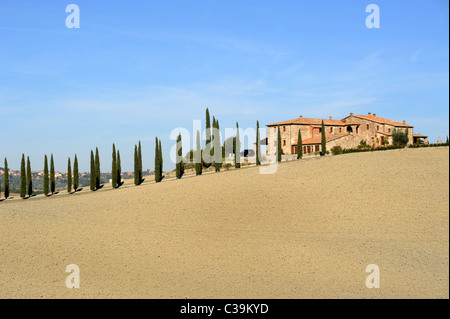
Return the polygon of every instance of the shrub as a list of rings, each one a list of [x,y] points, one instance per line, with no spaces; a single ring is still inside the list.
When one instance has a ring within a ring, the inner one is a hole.
[[[342,147],[337,145],[333,147],[332,146],[331,151],[333,155],[337,155],[342,154],[343,149],[342,148]]]

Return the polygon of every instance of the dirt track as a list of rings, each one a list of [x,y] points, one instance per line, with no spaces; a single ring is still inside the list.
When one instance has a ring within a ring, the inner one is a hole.
[[[449,298],[449,148],[429,148],[353,154],[283,163],[275,175],[260,175],[257,167],[123,189],[93,193],[0,203],[0,298],[100,298],[107,297],[132,298]],[[67,289],[65,268],[68,264],[77,264],[81,271],[81,289]],[[367,264],[377,264],[381,271],[381,289],[369,289],[365,287]]]

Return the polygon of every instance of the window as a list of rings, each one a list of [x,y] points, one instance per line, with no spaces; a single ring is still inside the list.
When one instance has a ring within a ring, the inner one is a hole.
[[[287,131],[286,130],[286,127],[284,125],[283,127],[283,132]]]
[[[388,130],[389,134],[391,131],[390,127]]]
[[[339,133],[343,132],[342,131],[342,128],[339,128]]]
[[[286,140],[283,140],[283,146],[286,146]]]
[[[369,130],[369,124],[366,124],[366,130]]]
[[[330,133],[334,132],[333,131],[333,127],[330,127]]]
[[[379,131],[379,126],[377,124],[377,131]]]

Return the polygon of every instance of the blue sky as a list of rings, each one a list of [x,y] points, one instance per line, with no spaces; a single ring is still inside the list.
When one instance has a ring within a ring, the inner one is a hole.
[[[42,1],[0,0],[0,158],[7,156],[11,169],[18,169],[22,152],[31,157],[33,169],[42,169],[44,154],[54,153],[57,170],[65,171],[68,156],[78,153],[81,171],[88,170],[90,150],[99,146],[103,172],[110,170],[111,146],[114,141],[121,152],[123,170],[132,170],[134,145],[140,138],[143,148],[143,168],[153,168],[154,136],[162,138],[166,169],[174,167],[169,162],[169,150],[175,142],[169,139],[170,132],[177,127],[192,128],[192,120],[203,120],[206,106],[220,120],[221,128],[233,126],[237,120],[243,128],[254,126],[257,119],[262,125],[298,117],[300,113],[305,117],[343,118],[351,112],[362,114],[369,112],[398,121],[405,120],[415,127],[414,131],[429,135],[431,141],[445,138],[449,131],[449,33],[449,1],[344,1],[340,0],[316,1],[210,1],[81,1]],[[365,24],[367,4],[376,3],[380,9],[380,29],[368,29]],[[66,5],[76,3],[80,9],[80,29],[66,29]]]

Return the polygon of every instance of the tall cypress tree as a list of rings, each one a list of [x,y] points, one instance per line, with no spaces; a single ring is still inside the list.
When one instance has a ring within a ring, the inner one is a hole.
[[[220,171],[222,164],[222,150],[220,136],[220,128],[218,120],[215,120],[214,127],[214,161],[215,171],[218,172]]]
[[[324,121],[322,119],[322,122],[321,127],[322,125],[321,132],[321,155],[325,155],[326,151],[326,134],[324,125]]]
[[[95,188],[96,190],[100,189],[101,179],[101,174],[100,161],[98,148],[96,148],[95,159]]]
[[[259,128],[259,121],[257,121],[256,141],[256,165],[261,165],[260,159],[261,159],[260,143]]]
[[[195,165],[196,175],[201,175],[202,173],[202,161],[201,144],[200,133],[201,132],[197,131],[196,145],[195,160]]]
[[[180,133],[177,138],[177,142],[176,161],[176,177],[179,179],[181,179],[183,175],[184,171],[184,164],[182,156],[182,142],[181,133]]]
[[[53,195],[55,193],[56,189],[55,173],[55,169],[54,164],[53,154],[51,154],[50,169],[50,191],[52,194]]]
[[[142,154],[141,147],[141,143],[139,140],[138,147],[138,155],[139,171],[139,184],[141,184],[143,180],[142,179],[143,175],[142,173],[143,169],[142,162]]]
[[[241,167],[240,164],[240,145],[239,128],[238,122],[236,122],[236,135],[235,152],[235,168],[239,168]]]
[[[121,164],[120,153],[118,149],[117,151],[117,187],[120,187],[122,183],[121,174],[122,173],[121,168]]]
[[[301,130],[299,128],[298,132],[297,149],[297,159],[301,159],[303,155],[303,151],[302,140]]]
[[[26,194],[26,179],[25,164],[25,160],[24,153],[22,156],[20,174],[20,196],[21,198],[25,198]]]
[[[139,169],[138,158],[138,154],[137,145],[135,145],[134,154],[134,181],[135,185],[139,185]]]
[[[79,173],[78,164],[77,155],[75,154],[74,162],[73,179],[73,184],[74,192],[76,192],[78,188],[79,184]]]
[[[277,161],[281,163],[283,151],[282,150],[281,137],[281,133],[279,125],[278,124],[277,141]]]
[[[48,196],[49,190],[49,177],[48,164],[48,160],[47,155],[45,155],[44,160],[44,171],[43,188],[43,192],[45,196]]]
[[[96,190],[95,185],[96,178],[95,163],[94,155],[93,150],[91,150],[90,161],[90,189],[91,191],[95,191]]]
[[[163,175],[163,158],[162,147],[161,140],[159,140],[159,153],[160,169],[160,175],[162,181]]]
[[[161,181],[160,170],[160,159],[159,146],[159,142],[157,137],[155,137],[155,168],[154,172],[155,178],[155,182],[157,182],[157,183]]]
[[[72,189],[72,176],[71,165],[70,156],[68,159],[67,180],[67,192],[70,193],[71,193]]]
[[[206,136],[206,140],[205,147],[203,152],[202,161],[203,165],[207,168],[212,164],[212,156],[211,158],[212,141],[211,130],[210,115],[208,107],[206,110],[206,128],[205,132]]]
[[[111,173],[112,177],[112,188],[117,188],[117,157],[115,145],[113,142],[112,159],[112,168]]]
[[[9,172],[8,165],[6,157],[4,163],[4,171],[5,169],[4,176],[4,195],[7,200],[9,196]]]
[[[27,155],[27,194],[30,198],[33,192],[32,189],[32,179],[31,166],[30,159]]]

